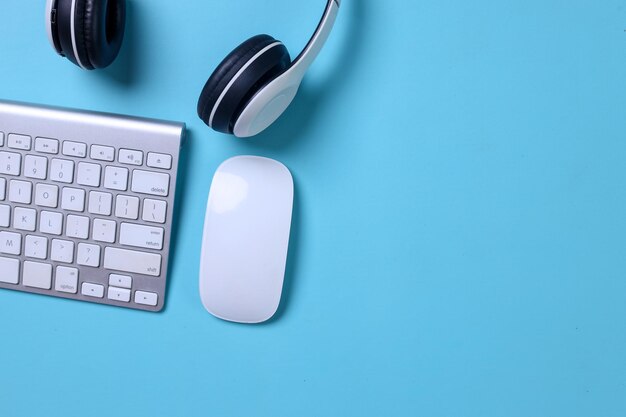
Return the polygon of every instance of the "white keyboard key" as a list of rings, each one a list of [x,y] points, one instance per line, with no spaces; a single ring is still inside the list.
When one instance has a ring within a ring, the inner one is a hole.
[[[0,200],[4,200],[6,197],[6,183],[7,183],[5,178],[0,178]]]
[[[58,187],[54,185],[44,184],[37,184],[35,190],[35,204],[39,206],[54,208],[58,207]]]
[[[108,193],[99,192],[95,191],[91,191],[89,195],[89,200],[88,209],[89,213],[108,216],[111,214],[112,206],[112,195]]]
[[[65,187],[62,191],[61,208],[65,210],[83,212],[85,204],[85,189],[80,189]]]
[[[123,272],[134,273],[152,276],[159,276],[161,271],[161,255],[117,248],[107,247],[104,254],[104,268],[111,270],[115,270]]]
[[[66,263],[72,263],[74,259],[74,243],[70,241],[63,240],[57,239],[53,239],[51,245],[51,260],[54,261]]]
[[[149,199],[145,199],[143,205],[142,220],[149,222],[158,223],[164,224],[166,219],[167,204],[165,201],[155,200]]]
[[[6,152],[2,151],[0,154],[0,174],[3,174],[16,176],[20,175],[21,167],[21,155],[16,153]]]
[[[119,243],[123,245],[150,249],[161,250],[163,246],[164,229],[160,228],[128,223],[122,223],[120,227]]]
[[[135,300],[134,298],[135,303],[145,305],[152,306],[156,306],[158,301],[158,294],[151,292],[140,291],[136,291],[135,294]]]
[[[79,243],[77,250],[77,264],[82,265],[98,268],[100,265],[100,246],[91,244]]]
[[[23,273],[22,282],[24,286],[49,290],[52,286],[52,265],[44,263],[25,261],[23,265]]]
[[[74,162],[69,160],[59,159],[54,158],[51,162],[50,173],[50,178],[52,181],[66,183],[73,183],[74,167]]]
[[[123,191],[127,190],[128,180],[128,169],[124,168],[115,167],[107,166],[105,172],[104,187],[108,189]]]
[[[11,207],[7,205],[0,205],[0,227],[9,227],[10,223],[10,221]]]
[[[78,290],[78,282],[79,270],[75,268],[68,267],[62,266],[56,266],[55,283],[55,290],[61,292],[76,294]]]
[[[18,260],[9,258],[0,257],[0,271],[3,271],[0,275],[0,282],[11,284],[18,284],[19,280],[19,273],[20,265]]]
[[[134,192],[153,195],[163,196],[167,196],[169,192],[169,182],[170,178],[169,174],[160,173],[138,170],[134,170],[132,182],[132,191]]]
[[[139,166],[143,165],[143,152],[134,150],[120,149],[119,154],[118,161],[123,164]]]
[[[40,215],[39,230],[41,233],[48,234],[57,235],[61,235],[62,232],[63,216],[61,213],[45,211],[41,211]]]
[[[0,146],[4,146],[4,133],[2,132],[0,132]]]
[[[44,157],[31,155],[27,155],[24,160],[24,176],[30,178],[45,180],[47,175],[47,170],[48,160]]]
[[[27,235],[25,239],[24,253],[26,257],[38,259],[42,259],[42,260],[47,258],[47,251],[48,239],[44,237],[37,236],[31,235]]]
[[[97,145],[92,145],[91,148],[90,155],[91,159],[110,162],[114,161],[115,157],[115,150],[113,147]]]
[[[112,300],[123,302],[130,302],[131,295],[131,291],[128,289],[113,287],[109,287],[107,297]]]
[[[97,164],[88,163],[84,162],[79,162],[77,169],[77,177],[76,182],[81,185],[96,187],[100,186],[101,172],[101,166]]]
[[[104,296],[104,287],[103,285],[84,282],[81,287],[81,294],[86,296],[98,298],[103,298]]]
[[[72,215],[68,215],[66,219],[66,236],[73,238],[82,239],[87,239],[89,236],[89,219],[88,217]]]
[[[131,219],[135,220],[138,219],[139,205],[139,198],[131,196],[118,195],[116,199],[115,216],[122,218]]]
[[[17,203],[26,204],[30,204],[32,197],[32,183],[26,181],[16,180],[11,180],[9,183],[9,201]]]
[[[31,149],[31,138],[30,136],[15,134],[8,134],[7,147],[22,150],[27,150],[27,151]]]
[[[147,166],[155,168],[170,170],[172,166],[172,157],[171,155],[149,152],[147,158]]]
[[[2,231],[0,234],[0,253],[8,254],[13,255],[21,255],[21,240],[22,236],[17,233]]]
[[[132,277],[125,275],[114,274],[110,274],[109,281],[109,285],[122,288],[126,288],[130,289],[132,286]]]
[[[83,143],[68,141],[64,141],[62,151],[63,155],[77,157],[85,157],[87,153],[87,144]]]
[[[35,140],[35,151],[48,154],[58,154],[59,146],[59,141],[55,139],[37,137]]]
[[[31,231],[36,231],[36,224],[37,214],[36,210],[27,208],[17,207],[14,209],[13,222],[13,228],[20,230]]]
[[[115,243],[116,228],[116,224],[114,221],[99,219],[93,219],[92,235],[92,239],[96,241],[111,243]]]

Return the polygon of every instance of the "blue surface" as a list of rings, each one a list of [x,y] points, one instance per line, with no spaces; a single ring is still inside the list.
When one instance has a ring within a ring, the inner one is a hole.
[[[626,90],[626,8],[622,0],[404,1],[345,0],[335,32],[290,111],[267,134],[246,142],[210,132],[195,116],[196,98],[214,65],[241,40],[266,31],[284,41],[295,55],[316,25],[323,1],[194,1],[132,0],[128,34],[121,58],[111,69],[97,73],[82,72],[51,52],[43,27],[43,1],[3,1],[0,29],[0,94],[1,98],[187,121],[189,128],[167,307],[162,314],[143,313],[0,290],[0,416],[245,416],[626,416],[626,122],[624,117]],[[225,159],[242,153],[278,158],[292,170],[297,189],[293,237],[284,299],[278,318],[263,326],[241,326],[218,321],[203,311],[196,286],[205,201],[214,169]]]

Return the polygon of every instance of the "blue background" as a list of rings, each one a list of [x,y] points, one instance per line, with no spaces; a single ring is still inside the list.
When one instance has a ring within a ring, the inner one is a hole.
[[[119,60],[109,70],[86,73],[56,56],[48,44],[43,25],[44,1],[3,1],[0,29],[0,98],[177,120],[188,123],[167,306],[162,314],[145,313],[0,290],[0,416],[384,416],[626,416],[626,120],[626,6],[623,0],[443,0],[344,0],[335,32],[286,115],[262,136],[246,142],[212,132],[195,116],[196,98],[214,66],[240,41],[265,31],[284,41],[294,56],[316,26],[323,1],[199,1],[131,0],[127,37]],[[244,153],[277,158],[293,170],[297,191],[291,250],[283,302],[277,318],[264,326],[244,326],[218,321],[201,308],[197,287],[202,222],[212,174],[223,160]]]

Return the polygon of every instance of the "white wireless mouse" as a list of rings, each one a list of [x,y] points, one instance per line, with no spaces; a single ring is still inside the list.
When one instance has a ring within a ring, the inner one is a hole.
[[[221,163],[214,176],[208,200],[204,230],[200,269],[200,293],[203,305],[212,315],[225,320],[243,323],[258,323],[266,321],[274,315],[280,303],[287,257],[292,215],[294,189],[292,176],[286,167],[276,160],[252,156],[238,156]]]

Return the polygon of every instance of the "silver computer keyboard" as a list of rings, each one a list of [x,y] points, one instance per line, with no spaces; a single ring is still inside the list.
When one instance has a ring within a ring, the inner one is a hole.
[[[0,288],[22,291],[151,311],[162,310],[164,303],[179,154],[185,128],[184,124],[91,112],[77,111],[0,101]]]

